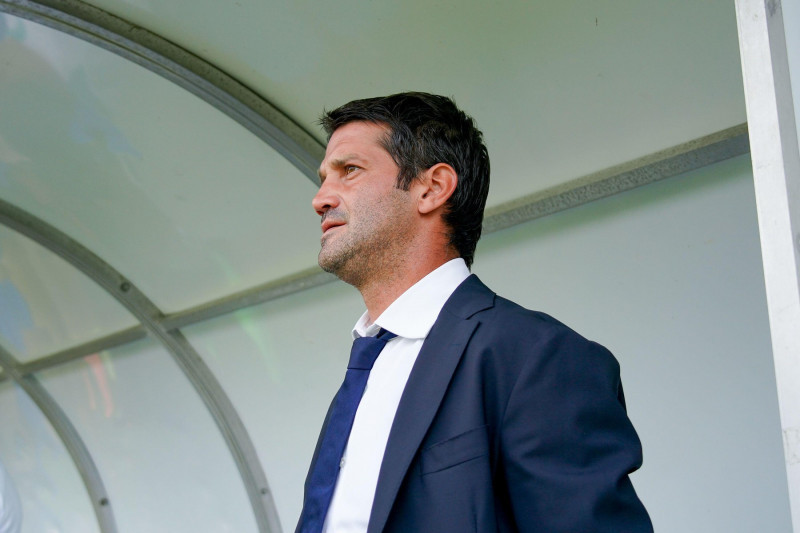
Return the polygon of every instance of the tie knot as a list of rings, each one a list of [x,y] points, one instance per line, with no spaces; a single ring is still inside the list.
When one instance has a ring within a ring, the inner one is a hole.
[[[382,328],[376,337],[361,337],[354,340],[351,351],[348,369],[370,370],[378,356],[388,341],[397,336],[396,334]]]

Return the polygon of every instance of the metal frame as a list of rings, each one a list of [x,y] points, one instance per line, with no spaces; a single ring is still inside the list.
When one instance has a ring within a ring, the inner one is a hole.
[[[271,103],[217,67],[171,42],[147,30],[80,0],[0,0],[0,10],[44,25],[89,42],[132,61],[168,79],[204,100],[242,125],[277,151],[314,183],[319,184],[317,171],[325,149],[321,143]]]
[[[84,343],[26,363],[19,363],[17,370],[21,375],[28,375],[49,368],[70,362],[88,355],[122,346],[144,338],[148,335],[143,326],[134,326],[125,330]]]
[[[749,152],[747,125],[742,124],[654,153],[632,161],[594,173],[532,195],[520,198],[487,210],[483,228],[484,233],[489,233],[600,199],[690,171]]]
[[[164,314],[142,293],[118,272],[88,249],[56,228],[5,201],[0,199],[0,222],[37,242],[75,267],[103,288],[131,312],[141,323],[144,330],[163,344],[194,387],[209,410],[233,456],[242,478],[254,512],[259,531],[266,532],[281,532],[280,524],[267,480],[252,442],[232,403],[213,374],[194,349],[180,332],[167,330],[163,324]],[[116,342],[122,334],[104,338]],[[92,350],[97,351],[100,343],[89,343]],[[78,357],[78,352],[73,352],[68,358]]]
[[[18,384],[33,401],[48,420],[60,438],[71,457],[86,487],[102,533],[117,533],[117,528],[112,506],[100,474],[86,446],[67,416],[34,376],[24,375],[19,371],[19,365],[9,353],[0,348],[0,363],[3,367],[5,375]]]

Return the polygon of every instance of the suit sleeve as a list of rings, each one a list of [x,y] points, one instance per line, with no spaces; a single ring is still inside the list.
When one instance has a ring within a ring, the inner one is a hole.
[[[525,346],[513,347],[528,352],[510,394],[500,429],[501,466],[516,527],[522,532],[573,533],[578,532],[651,533],[652,526],[647,513],[634,491],[628,475],[642,464],[641,444],[625,411],[617,361],[605,348],[583,338],[562,325],[553,325],[546,335],[526,339]]]

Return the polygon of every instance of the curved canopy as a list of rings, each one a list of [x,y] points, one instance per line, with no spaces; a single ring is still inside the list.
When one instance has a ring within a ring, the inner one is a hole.
[[[154,523],[168,530],[277,531],[290,528],[295,504],[282,494],[306,463],[292,447],[317,428],[295,427],[281,416],[282,402],[292,402],[303,421],[315,420],[293,376],[306,375],[309,383],[326,385],[338,368],[325,339],[334,333],[327,317],[359,311],[358,296],[345,293],[315,266],[320,227],[310,205],[325,139],[315,123],[321,111],[358,98],[411,90],[448,94],[476,119],[488,142],[493,170],[487,233],[748,152],[735,16],[728,2],[507,2],[232,2],[173,0],[0,0],[0,414],[14,429],[0,432],[0,447],[26,475],[24,490],[67,531],[150,530]],[[303,305],[308,287],[319,287],[311,313]],[[246,361],[227,347],[237,344],[253,356]],[[52,525],[46,513],[32,520],[43,527]],[[307,324],[313,324],[320,337],[305,336]]]

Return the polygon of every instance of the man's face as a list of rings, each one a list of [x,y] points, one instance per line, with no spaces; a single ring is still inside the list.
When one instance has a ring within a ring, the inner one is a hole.
[[[409,191],[398,190],[395,186],[399,170],[388,152],[381,146],[380,141],[387,133],[384,126],[368,122],[351,122],[337,129],[330,138],[324,159],[320,167],[321,186],[311,205],[321,217],[322,238],[318,262],[323,269],[358,287],[372,279],[390,272],[399,259],[412,228],[414,208]]]

